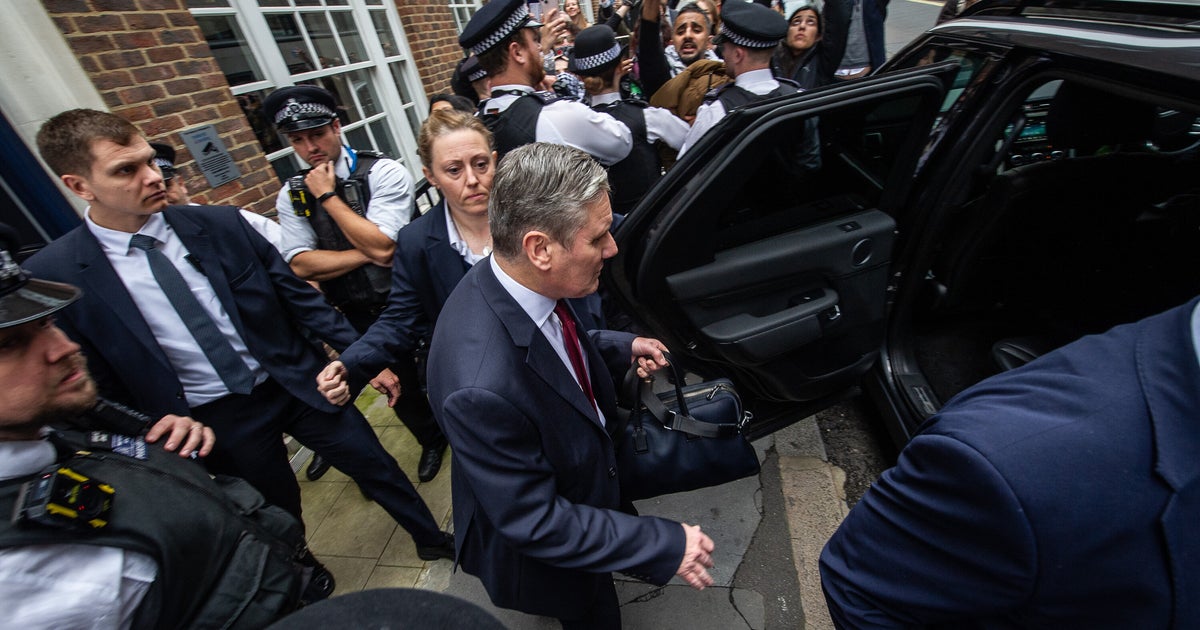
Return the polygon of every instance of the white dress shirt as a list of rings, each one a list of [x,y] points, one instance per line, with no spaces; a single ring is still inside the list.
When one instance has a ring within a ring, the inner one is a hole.
[[[666,109],[655,107],[645,107],[643,110],[645,119],[647,132],[647,141],[652,144],[660,140],[676,151],[680,149],[690,129],[687,123]],[[611,92],[591,97],[592,107],[610,104],[621,100],[620,92]]]
[[[394,241],[400,229],[408,223],[412,215],[414,199],[414,188],[411,177],[406,169],[395,160],[381,159],[374,164],[368,175],[367,182],[370,188],[370,197],[364,217],[374,224],[387,236]],[[297,254],[318,249],[317,237],[308,218],[297,216],[293,210],[290,195],[290,187],[286,181],[276,199],[276,208],[281,231],[281,250],[284,260],[288,262]],[[334,174],[343,180],[348,179],[357,163],[357,153],[348,146],[342,146],[341,153],[334,163]]]
[[[132,234],[105,228],[96,224],[88,213],[85,224],[99,242],[102,249],[168,359],[184,389],[188,406],[195,407],[225,396],[230,392],[152,274],[144,251],[129,246]],[[198,268],[199,262],[192,256],[160,213],[152,215],[138,233],[153,237],[158,243],[157,248],[172,262],[199,302],[254,375],[256,385],[267,379],[267,373],[251,354],[217,296],[209,280]]]
[[[632,146],[632,137],[628,128],[622,123],[609,115],[598,112],[579,102],[566,100],[558,100],[544,107],[538,117],[535,135],[536,141],[570,146],[585,151],[606,167],[626,158]],[[502,112],[521,96],[513,94],[500,94],[486,101],[482,109],[487,113]],[[498,91],[517,91],[532,94],[533,87],[522,85],[491,86],[494,94]]]
[[[562,332],[562,322],[553,311],[557,301],[540,294],[524,286],[509,276],[492,257],[490,264],[499,282],[528,315],[550,343],[570,375],[574,376],[575,372],[566,350]],[[607,422],[597,404],[595,408],[602,427]],[[585,369],[589,370],[587,354],[580,347]],[[573,380],[582,392],[581,378],[573,378]],[[587,378],[586,374],[582,378]]]
[[[679,152],[681,158],[687,150],[696,144],[703,135],[727,115],[724,106],[718,99],[711,102],[703,104],[698,108],[695,120]],[[758,95],[766,95],[780,86],[779,82],[775,80],[770,69],[759,69],[739,74],[735,79],[734,85]]]
[[[135,611],[157,575],[157,565],[153,559],[141,553],[112,547],[77,544],[50,544],[0,550],[0,625],[10,628],[116,630],[130,627]],[[45,440],[0,442],[0,480],[16,478],[35,473],[51,465],[57,459],[53,446]]]
[[[452,218],[449,208],[447,206],[445,215],[449,240],[449,244],[469,265],[474,266],[476,263],[490,255],[492,251],[492,247],[488,246],[483,249],[482,253],[478,254],[472,252],[468,244],[461,236]]]

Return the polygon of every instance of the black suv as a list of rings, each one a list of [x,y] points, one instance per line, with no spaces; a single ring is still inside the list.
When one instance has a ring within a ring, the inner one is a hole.
[[[1200,7],[1196,3],[1080,0],[983,1],[914,41],[870,78],[768,101],[732,113],[698,143],[630,215],[616,234],[621,252],[609,263],[606,282],[649,331],[663,339],[694,372],[732,377],[755,415],[751,436],[763,435],[864,385],[882,411],[894,440],[900,445],[951,396],[993,373],[1022,364],[1063,343],[1175,306],[1200,292]]]

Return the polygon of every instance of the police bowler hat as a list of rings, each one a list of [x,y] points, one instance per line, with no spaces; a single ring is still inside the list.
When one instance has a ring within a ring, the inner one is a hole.
[[[542,25],[533,19],[524,0],[492,0],[476,11],[458,39],[461,48],[472,54],[480,55],[493,48],[506,38],[520,29],[528,27],[536,28]]]
[[[720,32],[712,42],[717,45],[726,41],[745,48],[762,49],[774,47],[787,35],[788,21],[779,13],[760,4],[738,0],[729,0],[722,5]]]
[[[617,43],[614,31],[606,25],[600,24],[583,29],[577,36],[568,61],[568,71],[583,76],[597,76],[605,74],[616,66],[621,57],[622,47]]]
[[[332,123],[336,117],[335,111],[336,103],[332,93],[320,87],[309,85],[296,85],[281,88],[267,96],[263,103],[263,110],[272,121],[279,132],[286,133],[320,127]]]
[[[59,283],[32,279],[15,261],[14,256],[19,247],[19,240],[15,231],[6,224],[0,223],[0,329],[29,323],[58,311],[75,301],[82,294],[75,286]]]

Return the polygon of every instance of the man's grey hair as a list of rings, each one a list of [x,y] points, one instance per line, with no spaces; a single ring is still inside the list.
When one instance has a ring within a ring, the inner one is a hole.
[[[541,231],[570,250],[575,235],[587,220],[586,207],[610,192],[606,170],[586,153],[568,146],[545,143],[535,143],[520,147],[508,153],[501,161],[497,170],[489,203],[489,220],[494,252],[505,260],[516,260],[522,253],[524,236],[530,231]]]

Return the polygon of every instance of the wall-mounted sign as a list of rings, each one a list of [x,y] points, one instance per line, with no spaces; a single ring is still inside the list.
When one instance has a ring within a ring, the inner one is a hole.
[[[182,139],[211,187],[217,187],[241,177],[240,171],[220,138],[214,125],[210,124],[181,132]]]

